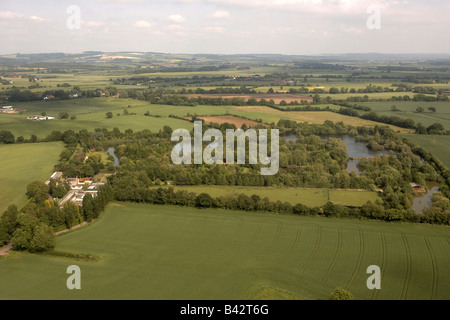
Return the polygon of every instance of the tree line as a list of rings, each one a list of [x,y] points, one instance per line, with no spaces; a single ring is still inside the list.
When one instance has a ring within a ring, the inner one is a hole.
[[[394,208],[387,209],[382,204],[369,202],[364,205],[360,208],[356,207],[349,207],[329,202],[322,206],[311,208],[299,203],[293,204],[289,202],[271,201],[266,197],[262,198],[258,195],[232,194],[217,197],[213,197],[207,193],[202,193],[198,194],[184,190],[175,191],[173,187],[152,189],[142,187],[138,187],[127,193],[120,189],[115,189],[115,194],[116,200],[121,201],[153,204],[158,205],[171,205],[189,207],[194,207],[202,209],[209,208],[233,210],[240,210],[250,212],[266,212],[280,214],[291,214],[305,216],[315,216],[343,218],[365,219],[392,222],[405,222],[450,225],[450,205],[448,199],[446,205],[447,212],[433,210],[429,210],[421,215],[417,214],[412,210],[402,210]]]

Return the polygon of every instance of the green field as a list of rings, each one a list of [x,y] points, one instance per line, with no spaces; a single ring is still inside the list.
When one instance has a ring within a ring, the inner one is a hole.
[[[151,105],[145,102],[128,99],[121,100],[117,99],[81,99],[79,100],[72,100],[49,102],[36,102],[19,105],[14,105],[15,108],[23,108],[28,111],[23,114],[4,114],[0,115],[0,123],[2,130],[7,130],[12,132],[16,137],[22,136],[28,139],[33,133],[40,138],[44,138],[53,131],[59,131],[63,132],[70,129],[78,131],[85,129],[91,132],[98,128],[106,128],[110,131],[116,127],[123,131],[130,129],[135,131],[148,129],[156,133],[166,125],[176,128],[188,128],[192,127],[187,121],[171,118],[163,118],[148,117],[144,116],[145,112],[150,109]],[[46,112],[48,116],[53,116],[58,117],[60,112],[67,112],[71,115],[77,115],[75,120],[67,120],[31,121],[26,118],[31,115],[40,115],[42,112]],[[107,119],[105,114],[110,111],[113,112],[113,119]],[[126,116],[122,113],[125,109],[132,113],[136,113],[136,115],[130,115]],[[161,112],[165,117],[170,114]]]
[[[375,112],[380,115],[391,116],[395,116],[406,119],[410,118],[417,123],[421,123],[427,127],[435,123],[441,123],[448,130],[450,130],[450,102],[413,102],[415,101],[408,102],[387,101],[381,102],[359,103],[369,107]],[[423,107],[426,111],[418,114],[416,110],[419,107]],[[393,104],[401,111],[390,111]],[[437,112],[435,113],[427,111],[431,107],[436,108]]]
[[[355,126],[374,126],[378,123],[329,112],[283,112],[262,106],[250,107],[216,106],[201,105],[194,107],[184,106],[154,105],[147,102],[128,99],[100,98],[93,98],[89,99],[76,99],[61,101],[20,103],[12,105],[16,108],[28,110],[22,114],[0,114],[0,125],[3,130],[11,131],[16,137],[22,136],[27,140],[33,133],[40,138],[44,138],[53,131],[59,131],[63,132],[70,129],[77,131],[84,129],[91,131],[97,128],[106,128],[110,130],[116,127],[123,131],[128,129],[139,130],[148,129],[155,133],[167,125],[174,129],[183,128],[191,129],[192,125],[185,121],[168,117],[172,115],[183,117],[190,115],[208,116],[233,115],[254,120],[260,120],[266,123],[276,123],[282,119],[290,119],[302,122],[321,124],[326,120],[337,122],[342,121],[347,124]],[[27,116],[39,115],[44,112],[49,116],[58,117],[59,113],[64,112],[77,116],[75,120],[67,120],[33,121],[27,120]],[[107,119],[105,114],[109,111],[113,112],[113,119]],[[127,116],[123,114],[125,109],[130,113],[136,114]],[[144,116],[147,112],[154,116],[159,116],[163,118]],[[393,127],[393,129],[405,132],[409,130]],[[326,107],[326,105],[319,105],[319,107]]]
[[[409,134],[411,135],[402,135],[407,139],[421,146],[426,150],[430,152],[435,156],[448,168],[450,168],[450,136],[445,136],[423,135],[415,135]]]
[[[145,105],[147,105],[146,101],[141,101],[130,99],[100,98],[83,98],[77,99],[47,101],[40,101],[17,103],[12,103],[15,109],[27,110],[21,115],[3,115],[5,118],[10,117],[21,116],[21,118],[34,115],[39,115],[43,112],[46,112],[48,116],[52,116],[57,117],[60,112],[67,112],[71,115],[76,115],[80,114],[111,111],[127,107],[129,106],[134,107]]]
[[[35,180],[45,181],[53,172],[53,167],[57,162],[64,147],[62,143],[41,143],[37,144],[0,145],[0,162],[2,166],[0,173],[0,214],[3,213],[10,204],[14,204],[19,207],[26,203],[26,186],[30,183]]]
[[[327,299],[335,287],[341,286],[349,290],[357,299],[450,299],[450,276],[447,271],[450,260],[448,253],[450,233],[449,227],[383,223],[370,221],[347,220],[227,211],[130,204],[119,204],[110,206],[101,220],[85,229],[58,237],[56,251],[89,254],[100,257],[99,262],[86,262],[63,258],[26,254],[15,254],[0,259],[0,299],[144,299],[157,300],[204,299],[208,300],[259,299]],[[66,287],[66,270],[71,264],[81,267],[81,290],[70,291]],[[382,272],[380,291],[367,290],[366,283],[369,276],[366,271],[370,265],[378,265]]]
[[[240,187],[218,186],[174,186],[175,191],[180,190],[184,190],[198,194],[207,193],[214,197],[218,197],[230,194],[238,194],[242,193],[250,196],[257,195],[263,198],[267,197],[272,201],[290,202],[293,205],[300,203],[312,208],[316,207],[320,207],[331,201],[336,204],[359,207],[367,203],[368,201],[375,202],[380,199],[376,192],[352,190],[322,189],[283,188],[253,187]]]

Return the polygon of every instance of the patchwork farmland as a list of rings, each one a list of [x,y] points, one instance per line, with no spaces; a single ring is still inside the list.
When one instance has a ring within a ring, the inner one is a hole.
[[[376,55],[363,58],[245,55],[222,56],[145,53],[85,53],[0,56],[0,184],[0,217],[11,203],[23,209],[20,224],[37,223],[32,229],[7,220],[15,214],[7,211],[0,220],[0,247],[11,242],[17,247],[0,248],[0,299],[38,299],[271,300],[326,300],[337,286],[348,290],[358,300],[450,300],[450,279],[445,269],[450,265],[450,212],[448,172],[412,153],[402,138],[415,142],[450,167],[449,138],[450,74],[446,60],[428,56],[418,60],[402,57],[381,59]],[[194,117],[209,123],[233,123],[236,127],[261,125],[280,130],[280,171],[272,177],[260,176],[260,164],[201,165],[175,165],[171,159],[171,132],[180,128],[192,130]],[[64,194],[70,176],[73,180],[103,177],[107,187],[95,191],[90,184],[76,184],[77,201],[65,203],[47,201],[57,193]],[[55,171],[63,173],[58,182],[27,203],[26,188],[33,180],[44,181]],[[68,291],[66,285],[68,264],[82,268],[82,291]],[[381,291],[367,289],[367,267],[374,265],[381,267]],[[42,251],[16,245],[53,237],[61,229],[55,244],[48,241]],[[417,130],[417,123],[427,126],[439,123],[445,128],[437,135]],[[356,155],[350,153],[349,143],[338,137],[348,137],[357,142]],[[413,207],[418,198],[425,209],[416,215]],[[409,125],[391,118],[410,119],[415,123]],[[359,118],[374,112],[373,122]],[[39,232],[47,228],[46,238]],[[237,98],[233,103],[222,100]],[[392,131],[383,128],[387,122]]]

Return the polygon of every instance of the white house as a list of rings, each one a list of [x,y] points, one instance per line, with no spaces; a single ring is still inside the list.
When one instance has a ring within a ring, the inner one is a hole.
[[[42,116],[36,116],[32,117],[29,117],[26,119],[36,121],[41,121],[54,120],[55,118],[56,117]]]

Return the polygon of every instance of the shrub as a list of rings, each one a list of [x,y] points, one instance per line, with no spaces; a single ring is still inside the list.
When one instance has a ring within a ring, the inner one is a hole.
[[[352,294],[348,291],[340,287],[337,287],[332,293],[329,299],[330,300],[354,300],[354,298]]]

